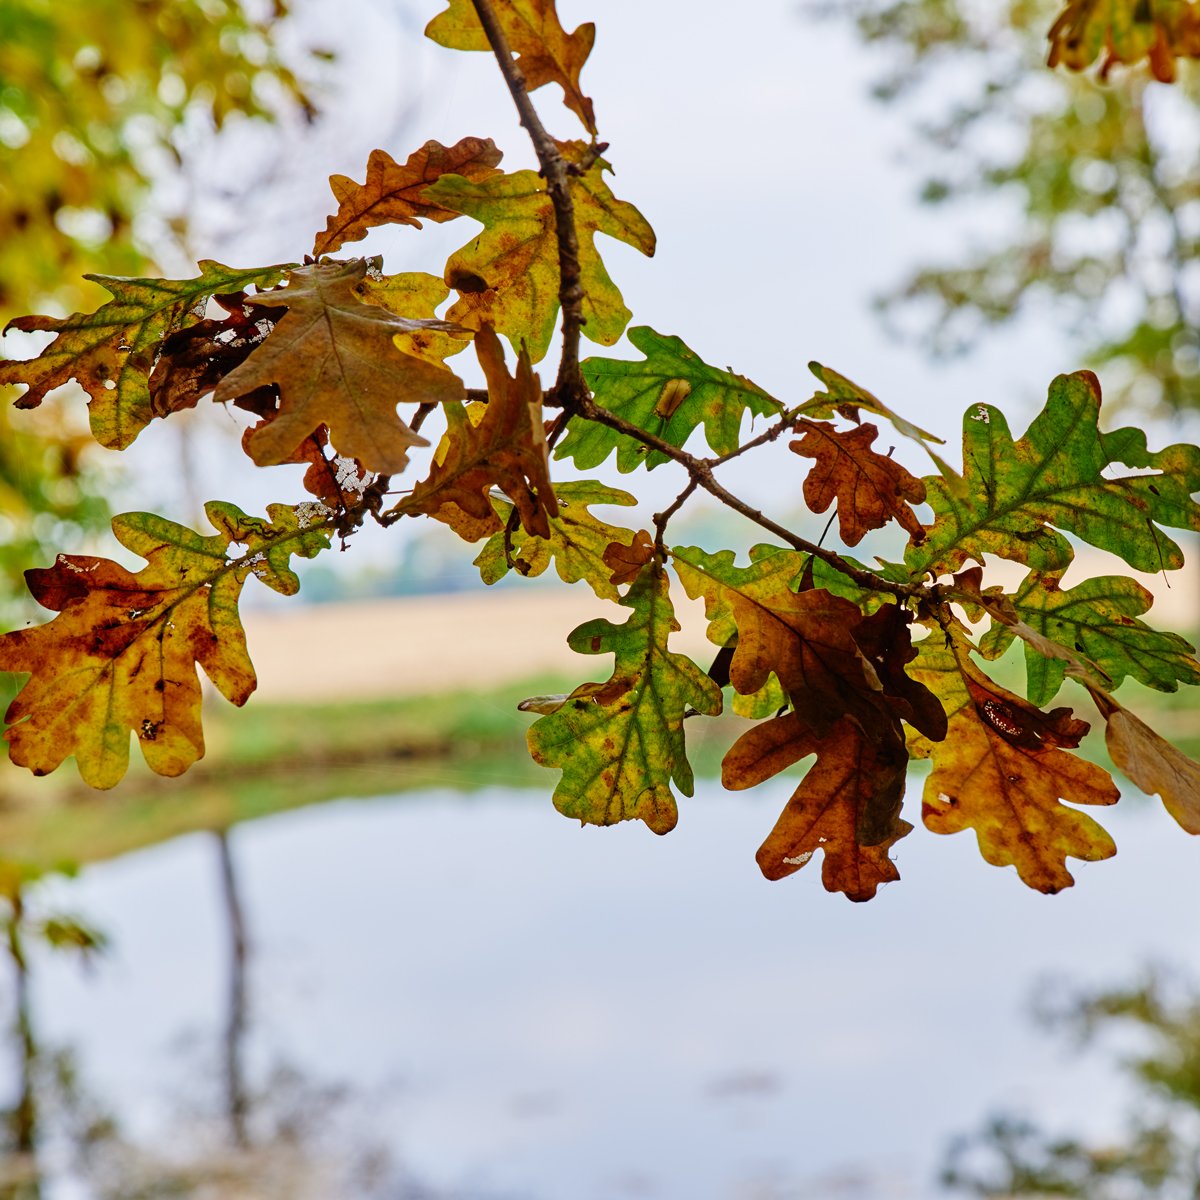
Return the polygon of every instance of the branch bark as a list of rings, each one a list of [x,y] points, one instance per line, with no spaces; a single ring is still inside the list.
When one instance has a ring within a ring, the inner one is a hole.
[[[570,186],[572,167],[544,126],[529,96],[525,78],[514,60],[507,38],[490,0],[472,0],[475,9],[517,109],[521,123],[530,136],[554,211],[560,275],[559,297],[562,314],[562,350],[555,389],[565,407],[571,408],[588,394],[579,363],[580,335],[585,321],[582,310],[584,296],[579,258],[579,245]]]

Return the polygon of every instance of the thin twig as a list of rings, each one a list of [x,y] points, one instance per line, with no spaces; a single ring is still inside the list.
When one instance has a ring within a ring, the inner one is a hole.
[[[660,556],[665,556],[666,552],[664,541],[665,529],[670,519],[682,506],[693,493],[699,485],[698,478],[692,477],[686,487],[664,511],[653,516],[653,520],[655,527],[655,546]]]
[[[417,410],[409,424],[410,429],[415,433],[419,430],[425,421],[439,406],[437,403],[423,403],[418,406]]]
[[[781,414],[775,423],[755,438],[740,445],[733,451],[709,461],[712,466],[720,466],[752,449],[776,440],[784,433],[793,428],[794,421],[804,406],[800,405]]]
[[[724,504],[799,550],[818,557],[862,587],[887,593],[904,599],[930,596],[931,589],[920,583],[898,583],[846,562],[841,556],[801,537],[773,520],[729,491],[713,477],[711,461],[699,458],[640,428],[614,413],[599,406],[589,397],[580,406],[579,415],[585,419],[593,420],[659,451],[685,468],[696,483]]]
[[[555,390],[566,407],[573,407],[573,402],[587,395],[579,365],[580,330],[585,322],[582,309],[584,295],[579,257],[579,245],[570,186],[572,167],[541,121],[529,97],[525,78],[514,60],[506,35],[489,0],[471,0],[518,111],[521,123],[529,133],[554,211],[560,275],[559,298],[562,311],[562,350]]]

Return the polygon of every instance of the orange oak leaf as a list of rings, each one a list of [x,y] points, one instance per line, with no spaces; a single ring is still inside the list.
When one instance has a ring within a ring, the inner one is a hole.
[[[802,868],[818,850],[823,852],[822,877],[827,891],[844,893],[851,901],[871,900],[880,884],[900,877],[887,851],[913,827],[899,817],[908,759],[902,740],[871,738],[853,718],[841,717],[820,737],[793,711],[753,727],[734,744],[722,763],[722,782],[729,789],[752,787],[814,752],[818,758],[795,791],[776,824],[756,855],[760,867],[767,879],[780,879]]]
[[[923,537],[923,527],[910,505],[925,501],[925,485],[896,461],[870,448],[879,431],[873,424],[863,424],[847,431],[839,431],[830,423],[801,418],[796,425],[805,435],[789,444],[794,453],[817,460],[804,481],[804,497],[812,512],[823,513],[836,498],[840,533],[846,545],[856,545],[869,530],[880,528],[894,518],[918,543]]]
[[[1075,883],[1065,864],[1068,856],[1094,862],[1115,855],[1115,846],[1106,831],[1087,815],[1062,803],[1098,805],[1114,804],[1120,795],[1106,771],[1066,751],[1076,747],[1089,726],[1064,708],[1043,712],[984,676],[969,659],[970,643],[956,626],[946,640],[939,632],[922,642],[911,674],[939,696],[950,718],[946,739],[931,747],[913,746],[913,754],[928,754],[934,766],[925,785],[923,820],[934,833],[952,833],[974,828],[984,860],[999,866],[1014,865],[1024,883],[1050,895]]]
[[[554,0],[508,0],[496,7],[496,14],[530,91],[552,82],[559,84],[564,91],[564,101],[593,135],[597,133],[592,102],[581,90],[579,74],[594,44],[595,26],[591,22],[581,25],[570,35],[565,32],[556,13]],[[491,48],[471,0],[450,0],[449,8],[432,19],[425,30],[426,36],[447,48],[472,51],[487,51]]]
[[[345,175],[330,176],[330,186],[339,204],[338,212],[328,218],[326,229],[315,237],[313,254],[318,256],[333,252],[346,242],[361,239],[373,227],[383,224],[406,224],[420,228],[422,218],[441,223],[456,218],[459,214],[423,197],[423,189],[445,174],[455,174],[471,180],[481,180],[496,173],[502,154],[491,139],[466,137],[449,148],[431,139],[400,165],[385,150],[377,149],[370,154],[364,183],[359,184]]]
[[[654,541],[648,531],[641,530],[635,533],[630,544],[614,540],[605,549],[602,556],[604,564],[613,569],[608,581],[615,585],[632,583],[642,569],[654,556],[655,548]]]
[[[465,540],[474,540],[503,528],[490,496],[491,488],[499,488],[515,507],[525,532],[544,539],[550,537],[549,517],[558,516],[558,505],[549,480],[546,441],[542,417],[542,389],[525,352],[518,359],[515,378],[508,375],[502,346],[493,329],[486,326],[475,335],[476,350],[487,381],[488,400],[478,424],[472,422],[462,405],[448,405],[445,453],[436,457],[430,473],[397,508],[407,514],[423,513],[450,524]]]
[[[317,263],[287,273],[288,287],[255,296],[255,304],[288,309],[269,336],[216,387],[215,399],[225,402],[272,383],[280,389],[279,411],[248,440],[250,456],[260,465],[283,463],[320,424],[328,428],[331,441],[342,454],[360,460],[369,470],[391,474],[404,470],[409,447],[429,444],[398,417],[396,402],[436,403],[462,400],[466,392],[460,379],[445,368],[403,353],[392,343],[393,334],[424,328],[452,328],[442,322],[414,321],[361,301],[354,289],[368,269],[366,259]]]
[[[237,607],[242,587],[251,574],[283,595],[297,592],[300,582],[289,566],[290,555],[312,556],[329,544],[328,529],[308,521],[301,508],[269,505],[267,520],[249,517],[231,504],[210,502],[205,511],[218,533],[208,537],[149,513],[129,513],[113,519],[113,532],[123,546],[148,560],[137,573],[104,558],[61,555],[52,567],[25,573],[31,593],[40,604],[60,614],[46,624],[0,636],[0,670],[32,673],[6,713],[11,760],[44,776],[73,754],[84,782],[99,789],[114,786],[128,766],[130,732],[136,735],[148,765],[160,775],[177,776],[204,754],[198,665],[232,704],[243,705],[257,685]]]

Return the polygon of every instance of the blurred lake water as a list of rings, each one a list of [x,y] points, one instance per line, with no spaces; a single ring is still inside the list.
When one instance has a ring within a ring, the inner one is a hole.
[[[1102,1064],[1078,1062],[1028,1020],[1034,993],[1051,977],[1089,985],[1125,981],[1149,960],[1199,972],[1200,847],[1150,801],[1102,814],[1121,850],[1109,863],[1072,865],[1079,886],[1055,897],[1038,896],[979,858],[972,837],[937,838],[919,828],[896,848],[902,879],[861,907],[822,892],[817,862],[777,885],[761,879],[752,855],[789,794],[785,781],[734,797],[703,780],[674,833],[660,840],[639,826],[584,830],[554,814],[546,793],[497,788],[465,796],[450,789],[327,804],[238,826],[227,833],[227,881],[217,835],[194,834],[85,870],[53,894],[109,934],[112,948],[87,970],[41,951],[34,956],[31,1006],[43,1058],[65,1050],[74,1108],[92,1114],[93,1166],[78,1166],[79,1118],[46,1113],[41,1190],[4,1195],[69,1200],[168,1196],[575,1200],[651,1197],[667,1200],[924,1200],[938,1195],[936,1172],[947,1140],[997,1108],[1034,1114],[1052,1128],[1097,1134],[1116,1127],[1125,1109],[1120,1083]],[[134,1191],[150,1159],[190,1179],[212,1169],[208,1188]],[[242,994],[231,951],[231,911],[241,915],[246,943]]]

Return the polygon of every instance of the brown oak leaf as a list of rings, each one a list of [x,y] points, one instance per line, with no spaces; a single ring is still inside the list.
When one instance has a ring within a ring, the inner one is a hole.
[[[460,214],[423,197],[423,189],[445,174],[455,174],[471,180],[481,180],[495,174],[502,155],[491,139],[466,137],[449,148],[431,139],[400,165],[385,150],[375,149],[369,156],[364,184],[342,175],[331,176],[329,182],[339,206],[337,213],[328,218],[326,229],[316,236],[313,252],[316,256],[332,253],[346,242],[361,239],[373,227],[383,224],[406,224],[420,228],[422,218],[441,223],[455,218]]]
[[[887,851],[913,827],[899,817],[908,759],[902,741],[871,738],[853,718],[841,717],[820,737],[793,711],[753,727],[735,743],[723,760],[722,779],[726,788],[739,789],[754,786],[814,752],[818,757],[796,790],[756,856],[765,877],[778,880],[802,868],[818,849],[823,852],[822,877],[826,889],[857,901],[871,900],[880,884],[900,877]]]
[[[272,383],[280,391],[279,413],[255,431],[248,443],[250,455],[259,466],[284,462],[319,425],[327,426],[331,441],[342,455],[360,460],[369,470],[395,475],[406,467],[408,447],[428,444],[397,415],[396,403],[442,403],[462,400],[466,392],[460,379],[445,368],[403,353],[392,343],[394,334],[418,328],[452,328],[442,322],[414,321],[361,301],[354,290],[368,268],[365,260],[316,263],[287,273],[288,287],[255,296],[255,304],[288,309],[269,336],[243,363],[222,379],[214,394],[218,401],[231,400]]]
[[[243,362],[263,342],[281,315],[274,309],[258,306],[242,292],[230,295],[217,295],[212,298],[226,311],[226,317],[207,318],[168,335],[161,344],[158,358],[148,380],[151,407],[155,416],[164,417],[174,412],[194,407],[204,395],[212,393],[222,378]],[[254,396],[250,411],[274,411],[278,395],[273,387],[266,387]]]
[[[812,512],[823,513],[836,498],[839,527],[844,543],[855,546],[869,530],[880,528],[894,518],[918,544],[923,538],[923,527],[910,505],[925,501],[925,485],[896,461],[870,448],[879,431],[873,424],[863,424],[849,431],[838,431],[832,424],[801,418],[796,425],[805,436],[789,444],[794,453],[817,460],[804,481],[804,497]]]
[[[655,550],[654,541],[648,531],[640,530],[633,535],[632,542],[628,545],[618,541],[611,542],[604,551],[602,557],[603,563],[613,569],[608,581],[615,585],[632,583],[642,568],[653,558]]]
[[[542,418],[542,388],[525,352],[518,359],[515,378],[508,375],[501,343],[492,328],[486,326],[475,335],[475,347],[487,382],[488,400],[478,424],[473,423],[462,405],[447,405],[447,430],[443,452],[436,456],[429,476],[398,506],[399,512],[426,514],[451,525],[465,540],[474,540],[503,528],[490,496],[491,488],[499,488],[515,507],[525,532],[544,539],[550,536],[548,517],[558,516],[558,505],[549,480],[546,439]]]
[[[1144,793],[1159,795],[1169,813],[1183,829],[1192,834],[1200,834],[1200,764],[1183,754],[1103,691],[1089,686],[1089,691],[1106,722],[1106,745],[1113,761]]]

